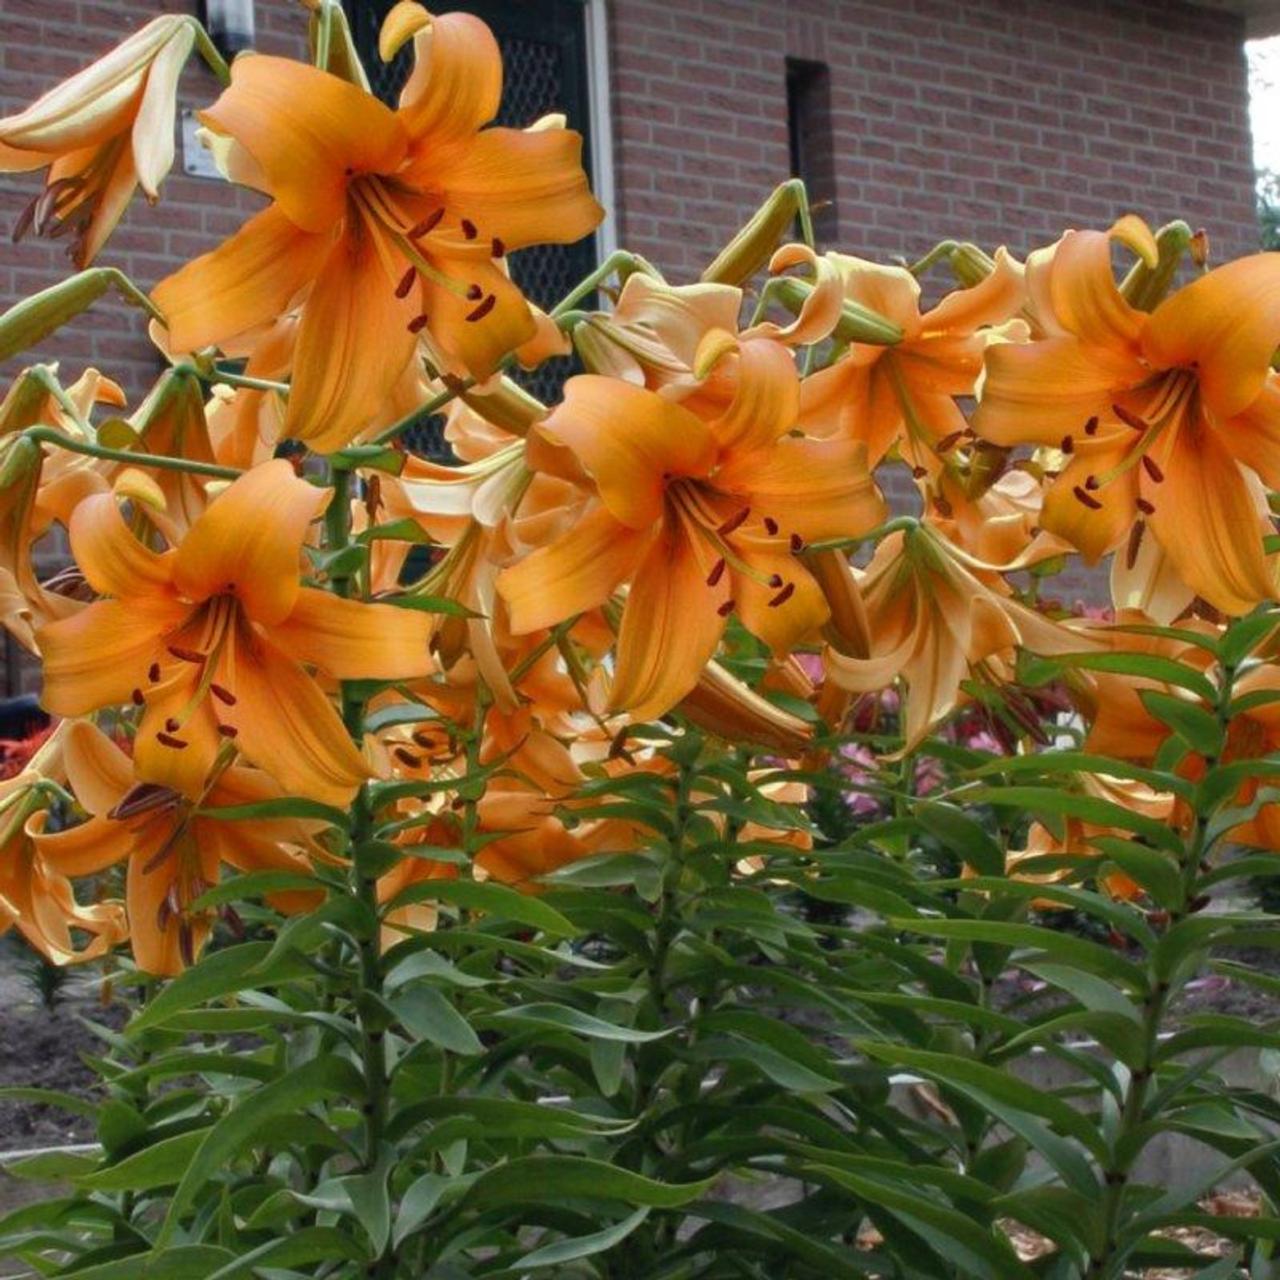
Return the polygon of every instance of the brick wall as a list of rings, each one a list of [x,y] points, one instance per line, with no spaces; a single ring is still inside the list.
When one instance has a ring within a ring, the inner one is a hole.
[[[696,273],[788,168],[784,62],[789,56],[827,63],[836,176],[836,218],[841,248],[867,257],[919,256],[941,237],[968,237],[1022,251],[1055,237],[1065,225],[1104,225],[1121,211],[1136,210],[1158,223],[1179,215],[1207,228],[1220,258],[1257,249],[1241,18],[1171,0],[796,0],[614,0],[610,7],[620,240],[678,276]]]

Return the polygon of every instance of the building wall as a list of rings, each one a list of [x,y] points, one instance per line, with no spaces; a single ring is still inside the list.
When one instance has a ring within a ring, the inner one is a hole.
[[[1178,215],[1207,228],[1219,258],[1256,248],[1241,19],[1174,0],[608,0],[618,242],[647,256],[678,280],[692,278],[789,169],[786,59],[826,65],[820,109],[829,119],[830,189],[817,193],[833,202],[818,223],[842,249],[870,257],[919,256],[941,237],[963,237],[1024,252],[1069,225],[1105,225],[1121,211],[1136,210],[1157,223]],[[195,0],[0,0],[0,114],[16,111],[161,11],[191,9]],[[99,261],[121,267],[144,288],[233,231],[261,200],[222,183],[183,176],[178,162],[155,209],[136,200]],[[42,348],[0,365],[0,386],[34,359],[59,359],[68,382],[91,363],[122,382],[133,404],[160,369],[140,312],[105,299]],[[5,234],[39,186],[32,175],[0,175],[0,307],[64,278],[69,268],[59,243],[30,239],[15,247]],[[257,47],[264,52],[303,54],[306,13],[296,0],[256,0]],[[200,106],[217,95],[217,81],[193,58],[183,83],[182,106]],[[1088,580],[1073,574],[1059,585],[1067,596],[1095,594]]]
[[[1066,225],[1105,225],[1120,212],[1135,210],[1157,223],[1179,216],[1207,228],[1218,258],[1257,249],[1242,18],[1170,0],[684,0],[611,0],[611,41],[621,242],[679,276],[696,273],[787,170],[786,58],[824,62],[830,71],[830,120],[835,162],[835,216],[841,248],[867,257],[919,256],[942,237],[965,238],[1022,251],[1055,238]]]

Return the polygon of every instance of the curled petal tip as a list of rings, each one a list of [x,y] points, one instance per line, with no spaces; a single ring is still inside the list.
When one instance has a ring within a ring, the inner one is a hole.
[[[408,40],[431,24],[431,14],[415,0],[399,0],[386,15],[379,36],[379,55],[384,62],[390,62]]]

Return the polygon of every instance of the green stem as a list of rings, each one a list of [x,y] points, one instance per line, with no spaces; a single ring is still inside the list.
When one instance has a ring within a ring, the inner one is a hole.
[[[1135,1136],[1145,1122],[1149,1091],[1154,1077],[1154,1062],[1166,1013],[1184,983],[1171,984],[1148,955],[1146,978],[1147,988],[1143,1006],[1143,1058],[1131,1072],[1125,1091],[1112,1151],[1125,1153],[1112,1159],[1104,1172],[1106,1181],[1102,1203],[1103,1246],[1100,1255],[1091,1259],[1085,1280],[1101,1280],[1113,1276],[1115,1268],[1124,1259],[1118,1237],[1124,1224],[1124,1201],[1131,1170],[1142,1149]],[[1193,825],[1185,840],[1179,900],[1169,916],[1169,928],[1176,925],[1190,914],[1197,879],[1206,850],[1208,820],[1224,801],[1219,800],[1209,810],[1201,806],[1198,794]],[[1222,664],[1214,713],[1225,744],[1236,673],[1234,666]],[[1204,758],[1204,777],[1208,776],[1220,762],[1216,755]]]
[[[852,537],[829,539],[812,543],[803,548],[800,554],[818,554],[826,551],[837,550],[843,551],[854,550],[865,542],[877,542],[896,532],[911,532],[919,527],[919,522],[915,517],[901,516],[892,519],[866,533]]]
[[[196,47],[202,58],[223,86],[228,86],[231,82],[230,68],[201,23],[194,18],[189,18],[190,22],[195,34]]]
[[[380,445],[390,444],[406,431],[418,425],[448,405],[461,394],[477,385],[475,379],[467,378],[455,382],[445,390],[423,404],[373,438],[370,443]],[[510,357],[500,367],[504,369],[510,366]]]
[[[198,461],[112,448],[75,440],[49,427],[38,426],[26,429],[23,434],[35,443],[52,445],[71,452],[132,465],[184,472],[222,479],[234,480],[243,473],[238,469]]]
[[[384,1141],[389,1095],[389,1081],[386,1064],[381,937],[377,891],[378,865],[372,860],[374,815],[369,785],[365,782],[358,791],[352,805],[348,850],[350,861],[348,889],[361,906],[363,925],[360,936],[352,1002],[359,1028],[361,1066],[365,1084],[363,1111],[363,1166],[366,1172],[376,1169]],[[351,473],[336,468],[331,475],[333,494],[325,513],[326,546],[329,551],[340,551],[351,543]],[[343,722],[353,741],[359,744],[364,736],[365,699],[353,683],[344,681],[341,690]],[[388,1280],[396,1270],[395,1253],[386,1252],[369,1265],[368,1276]],[[350,572],[332,577],[330,585],[334,593],[345,598],[351,594]]]
[[[260,378],[219,368],[215,365],[212,373],[208,375],[201,375],[203,380],[212,383],[224,383],[233,387],[272,392],[288,396],[290,389],[289,383]]]
[[[573,308],[596,289],[599,284],[621,268],[628,268],[633,271],[647,266],[642,259],[625,250],[618,250],[613,253],[597,268],[582,279],[553,309],[550,314],[553,319],[557,319]]]
[[[315,57],[315,65],[322,70],[328,69],[332,39],[332,31],[333,21],[331,5],[333,0],[321,0],[318,18]]]

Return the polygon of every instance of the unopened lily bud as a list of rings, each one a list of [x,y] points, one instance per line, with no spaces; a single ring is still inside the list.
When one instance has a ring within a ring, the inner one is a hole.
[[[768,261],[775,247],[794,222],[805,196],[803,183],[796,179],[792,179],[779,186],[701,275],[701,281],[739,285],[761,270]]]
[[[29,478],[41,467],[41,449],[37,444],[25,435],[18,435],[13,437],[0,454],[0,491],[5,491]]]
[[[719,663],[712,661],[703,669],[696,686],[679,704],[679,710],[693,723],[730,741],[747,741],[774,748],[790,756],[803,751],[812,737],[812,728],[804,721],[772,703],[734,677]]]
[[[25,349],[37,344],[102,297],[112,286],[112,272],[105,268],[96,268],[81,272],[20,302],[0,316],[0,360],[8,359]]]
[[[309,42],[313,52],[318,48],[321,26],[324,20],[324,9],[328,6],[329,41],[324,70],[368,91],[370,86],[342,5],[335,0],[322,0],[307,5],[312,10],[309,20]]]
[[[846,299],[842,305],[840,318],[830,336],[840,343],[862,343],[872,345],[895,345],[903,339],[904,334],[902,328],[865,305]],[[799,314],[813,287],[807,281],[794,277],[779,276],[770,283],[770,291],[779,303],[794,314]]]
[[[1189,251],[1196,253],[1196,235],[1184,221],[1175,221],[1161,228],[1155,235],[1156,257],[1152,260],[1140,260],[1128,273],[1120,286],[1120,291],[1127,301],[1138,310],[1152,311],[1169,291],[1184,255]]]
[[[546,417],[548,410],[544,404],[505,375],[495,390],[482,393],[470,390],[462,392],[460,398],[471,409],[493,425],[511,434],[523,437],[535,423]]]
[[[832,614],[823,632],[831,646],[846,656],[864,659],[869,656],[871,649],[870,627],[860,589],[848,560],[843,552],[832,550],[819,552],[806,557],[805,564],[821,589]]]
[[[995,269],[995,260],[974,243],[964,242],[954,246],[948,254],[948,262],[956,278],[963,287],[970,288],[984,281]]]

